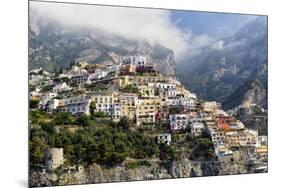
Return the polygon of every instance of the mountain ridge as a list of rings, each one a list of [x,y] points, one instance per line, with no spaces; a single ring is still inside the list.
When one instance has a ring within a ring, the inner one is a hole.
[[[267,30],[266,19],[262,18],[258,18],[242,27],[239,31],[232,36],[222,39],[217,40],[219,41],[223,41],[223,49],[205,49],[198,55],[193,57],[186,63],[177,64],[176,69],[180,81],[194,92],[197,93],[200,98],[208,100],[215,100],[223,103],[223,108],[231,108],[240,105],[238,101],[243,101],[244,99],[235,100],[235,104],[229,101],[236,91],[240,91],[239,88],[249,80],[258,79],[262,84],[263,89],[267,94]],[[266,109],[266,103],[261,103],[254,101]],[[265,97],[262,101],[267,101],[267,95],[261,95]],[[245,96],[244,95],[235,95],[240,97]],[[249,92],[252,88],[248,88]]]

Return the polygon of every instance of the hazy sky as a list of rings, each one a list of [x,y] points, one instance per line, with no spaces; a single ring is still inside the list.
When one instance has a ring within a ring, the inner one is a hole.
[[[229,36],[233,34],[239,30],[242,26],[248,22],[257,18],[259,16],[251,15],[223,13],[201,12],[195,11],[173,11],[171,16],[174,23],[176,23],[176,26],[182,28],[189,28],[193,33],[197,35],[206,34],[212,37],[217,37],[219,38]]]
[[[126,8],[122,7],[98,6],[92,5],[69,4],[42,2],[30,2],[31,13],[30,16],[30,24],[36,25],[38,14],[42,17],[48,17],[56,20],[66,25],[76,27],[95,27],[111,33],[117,34],[130,39],[145,40],[151,43],[159,43],[173,50],[175,54],[175,59],[179,61],[189,55],[196,53],[201,48],[207,46],[215,48],[221,48],[223,43],[217,39],[232,34],[247,22],[256,18],[255,16],[233,14],[229,14],[185,11],[154,9]],[[32,13],[37,12],[36,15]]]

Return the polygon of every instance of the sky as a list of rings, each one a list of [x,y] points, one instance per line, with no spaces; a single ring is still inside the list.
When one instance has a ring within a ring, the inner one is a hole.
[[[36,28],[36,22],[40,22],[39,17],[48,17],[68,26],[75,27],[92,27],[100,29],[110,33],[116,34],[129,39],[140,40],[145,40],[152,44],[158,43],[174,51],[176,61],[181,61],[189,56],[199,53],[200,49],[207,46],[213,48],[222,48],[223,42],[219,38],[230,36],[246,23],[257,18],[257,16],[233,14],[214,13],[191,11],[168,10],[158,9],[152,9],[134,8],[103,6],[75,4],[68,4],[30,1],[30,24]]]
[[[236,32],[244,25],[250,21],[255,19],[259,16],[251,15],[236,14],[226,13],[200,12],[196,11],[180,11],[174,10],[171,16],[173,21],[177,27],[191,29],[194,34],[199,35],[206,34],[211,37],[220,38],[230,36]]]

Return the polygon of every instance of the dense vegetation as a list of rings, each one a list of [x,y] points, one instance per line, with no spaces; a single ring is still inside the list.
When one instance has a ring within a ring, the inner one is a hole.
[[[126,157],[139,158],[149,158],[155,155],[159,152],[154,138],[142,133],[139,131],[131,131],[130,128],[133,125],[125,118],[123,118],[117,123],[107,120],[108,126],[99,126],[97,122],[91,120],[89,116],[83,115],[76,118],[67,113],[61,113],[55,114],[52,121],[46,122],[42,120],[43,113],[37,112],[32,112],[30,120],[31,118],[32,123],[37,123],[39,126],[32,127],[31,132],[31,140],[30,144],[31,156],[31,164],[43,163],[44,148],[49,147],[60,147],[64,148],[64,154],[67,159],[67,163],[72,164],[76,164],[82,161],[88,164],[92,164],[94,162],[106,165],[113,165],[124,161]],[[55,129],[55,125],[69,125],[74,123],[82,127],[73,134],[66,130],[62,130],[58,134]]]
[[[126,118],[122,118],[116,123],[107,118],[98,118],[94,116],[81,115],[79,116],[73,116],[69,113],[60,113],[48,114],[38,111],[32,111],[30,114],[31,127],[30,150],[30,159],[32,165],[43,164],[45,148],[52,147],[64,148],[64,156],[66,159],[65,165],[83,164],[87,166],[96,163],[101,165],[112,166],[123,162],[128,157],[134,159],[145,159],[157,158],[164,161],[171,160],[180,160],[183,152],[182,147],[174,145],[169,146],[165,144],[158,145],[156,141],[155,135],[151,134],[147,131],[135,128],[133,123]],[[208,159],[213,153],[213,147],[208,138],[199,139],[194,137],[191,139],[186,139],[185,143],[190,152],[193,150],[194,155],[199,158]],[[138,162],[127,164],[127,168],[134,168],[142,165],[149,166],[149,162]],[[74,124],[77,129],[72,132],[65,128],[73,126]],[[61,126],[62,128],[58,130]]]

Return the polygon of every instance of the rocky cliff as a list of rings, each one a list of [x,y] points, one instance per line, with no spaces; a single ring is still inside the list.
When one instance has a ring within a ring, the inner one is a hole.
[[[193,56],[186,60],[185,62],[177,64],[176,70],[181,82],[185,85],[192,91],[198,94],[198,97],[208,100],[215,100],[225,104],[225,110],[239,105],[245,100],[261,105],[263,108],[267,108],[267,65],[267,19],[261,17],[246,24],[236,33],[229,37],[217,40],[223,44],[220,49],[209,48],[203,49],[201,53]],[[234,96],[239,96],[239,99],[232,97]],[[250,83],[248,81],[258,80]]]
[[[35,12],[31,11],[29,30],[29,68],[38,68],[42,67],[49,71],[53,71],[62,67],[67,68],[72,60],[76,61],[85,60],[90,63],[117,62],[120,57],[130,55],[141,55],[146,57],[149,64],[150,63],[156,65],[156,69],[161,73],[165,75],[175,75],[175,67],[174,54],[172,50],[167,48],[160,44],[154,44],[144,41],[129,39],[95,28],[75,28],[64,25],[46,17],[42,17]]]
[[[86,169],[79,170],[74,172],[65,172],[58,174],[51,173],[31,172],[32,179],[31,185],[34,186],[64,185],[75,184],[100,183],[111,182],[149,180],[165,179],[176,178],[182,178],[193,177],[208,176],[227,175],[242,174],[249,173],[249,169],[247,169],[246,165],[234,162],[224,161],[211,161],[207,162],[201,161],[190,161],[189,159],[185,159],[180,161],[172,161],[165,163],[161,163],[158,161],[150,162],[151,166],[142,166],[132,169],[128,169],[124,164],[112,167],[104,167],[97,164],[92,165]]]

